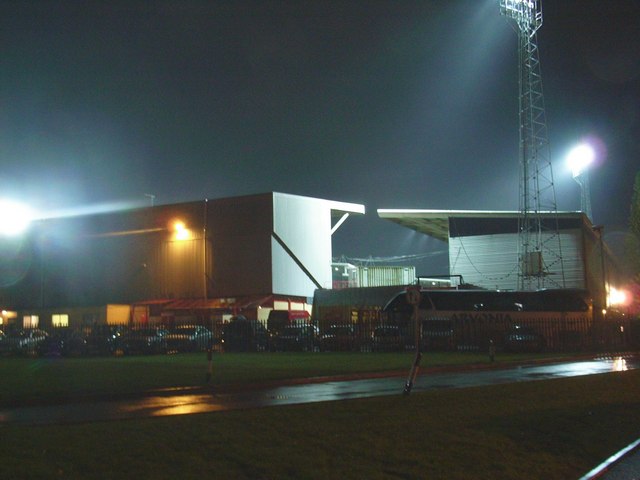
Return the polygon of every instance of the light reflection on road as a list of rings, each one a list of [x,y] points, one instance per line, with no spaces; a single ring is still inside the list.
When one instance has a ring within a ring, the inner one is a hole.
[[[29,424],[47,424],[80,423],[134,418],[206,413],[228,410],[342,400],[378,396],[399,395],[403,392],[404,380],[403,376],[345,381],[333,381],[236,392],[216,392],[213,386],[210,391],[200,390],[186,394],[182,391],[167,392],[162,395],[144,397],[126,400],[87,402],[60,405],[36,406],[0,410],[0,423]],[[435,373],[431,372],[419,376],[414,383],[412,392],[422,392],[437,389],[461,388],[586,375],[616,372],[639,368],[638,358],[618,358],[568,362],[556,364],[520,366],[511,368]]]
[[[190,395],[175,395],[164,397],[151,397],[132,401],[119,406],[119,409],[122,414],[128,416],[162,416],[192,414],[217,411],[221,409],[218,404],[211,402],[212,394],[192,394]]]

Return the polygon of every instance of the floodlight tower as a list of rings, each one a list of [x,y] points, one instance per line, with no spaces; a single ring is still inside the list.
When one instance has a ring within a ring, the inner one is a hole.
[[[550,157],[544,103],[541,72],[537,42],[537,32],[542,24],[542,9],[540,0],[500,0],[500,13],[513,21],[518,38],[520,151],[519,220],[518,263],[519,267],[518,289],[529,290],[551,286],[564,287],[564,273],[557,216],[557,210],[552,168]]]

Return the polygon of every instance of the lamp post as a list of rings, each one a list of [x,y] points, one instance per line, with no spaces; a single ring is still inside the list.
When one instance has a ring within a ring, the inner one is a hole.
[[[202,233],[203,239],[202,239],[203,273],[203,296],[205,309],[208,301],[208,287],[207,264],[208,259],[207,256],[207,239],[208,199],[205,198],[203,208],[203,229]]]
[[[567,162],[572,171],[573,178],[580,187],[581,193],[581,211],[592,221],[592,217],[589,180],[588,170],[595,158],[595,154],[594,150],[589,144],[583,143],[573,148],[569,153],[567,158]]]

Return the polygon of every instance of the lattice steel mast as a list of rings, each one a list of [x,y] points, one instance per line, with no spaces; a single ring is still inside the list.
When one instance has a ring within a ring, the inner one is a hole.
[[[518,288],[526,290],[548,287],[564,287],[565,283],[557,215],[557,209],[545,114],[541,72],[537,43],[537,32],[542,24],[542,9],[540,0],[500,0],[500,13],[513,21],[518,37],[520,146],[519,225],[518,259],[519,267]]]

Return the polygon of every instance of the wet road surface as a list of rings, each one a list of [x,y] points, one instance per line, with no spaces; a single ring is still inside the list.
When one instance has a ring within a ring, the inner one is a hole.
[[[308,403],[402,394],[405,380],[399,376],[382,378],[316,383],[266,388],[260,390],[216,392],[216,388],[192,390],[178,390],[157,395],[124,400],[90,401],[58,405],[32,406],[0,410],[0,423],[35,425],[77,423],[212,412],[239,409]],[[421,392],[436,389],[461,388],[596,374],[635,369],[640,366],[638,358],[611,358],[543,365],[521,366],[503,369],[430,373],[418,376],[413,386],[412,392]]]

